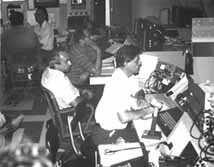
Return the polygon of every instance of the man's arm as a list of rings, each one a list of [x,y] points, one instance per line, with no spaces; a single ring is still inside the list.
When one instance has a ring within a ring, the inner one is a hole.
[[[163,103],[156,100],[157,99],[152,99],[149,105],[145,106],[142,108],[138,109],[134,109],[132,108],[129,110],[123,111],[125,112],[118,113],[118,116],[121,122],[123,123],[127,123],[127,122],[141,118],[144,118],[146,115],[151,114],[155,112],[156,113],[162,109],[163,105]]]
[[[140,109],[135,109],[131,108],[130,110],[123,111],[125,112],[118,113],[118,116],[121,122],[124,123],[131,122],[129,121],[135,120],[140,118],[144,118],[145,116],[154,112],[155,110],[156,109],[150,106],[148,106]]]
[[[88,100],[92,98],[93,97],[93,93],[90,91],[86,89],[82,89],[81,91],[80,89],[80,96],[79,96],[69,104],[75,107],[80,103],[86,100]]]

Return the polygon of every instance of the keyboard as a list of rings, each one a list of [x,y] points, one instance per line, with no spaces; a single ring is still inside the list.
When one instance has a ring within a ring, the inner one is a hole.
[[[158,114],[157,123],[162,131],[166,137],[168,137],[172,131],[183,114],[183,112],[177,107],[167,110],[163,111]]]

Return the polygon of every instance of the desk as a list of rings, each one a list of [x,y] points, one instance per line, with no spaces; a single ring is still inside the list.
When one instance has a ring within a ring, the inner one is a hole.
[[[141,147],[139,143],[123,143],[119,144],[111,144],[99,145],[98,147],[100,158],[100,164],[105,167],[109,167],[109,166],[124,162],[135,158],[142,157],[143,155],[143,153]],[[116,150],[117,152],[106,154],[105,152],[108,150]]]
[[[145,130],[150,130],[152,121],[152,119],[153,118],[149,117],[145,119],[142,119],[134,120],[133,123],[135,129],[138,136],[139,141],[144,143],[146,147],[148,150],[153,149],[155,148],[160,141],[166,140],[166,136],[162,133],[162,138],[160,140],[152,139],[147,139],[140,137],[144,134]],[[163,106],[161,111],[159,112],[166,110],[177,107],[176,106],[176,104],[168,97],[164,94],[149,94],[145,96],[147,97],[145,98],[149,99],[154,98],[158,101],[163,103]],[[156,129],[157,131],[161,131],[160,127],[157,124]]]
[[[190,131],[193,121],[187,112],[183,112],[183,113],[172,130],[168,136],[165,136],[158,125],[156,126],[156,130],[162,132],[162,138],[159,140],[146,139],[141,137],[145,130],[149,130],[151,126],[152,119],[147,119],[143,120],[141,119],[133,121],[133,124],[138,136],[139,140],[139,141],[144,142],[145,145],[147,149],[151,151],[154,150],[157,145],[160,141],[165,141],[168,143],[172,143],[173,147],[169,150],[168,154],[174,156],[179,156],[183,154],[185,149],[189,143],[191,143],[197,154],[200,155],[200,151],[201,151],[198,145],[198,140],[193,138],[190,134]],[[154,98],[156,98],[165,97],[161,99],[167,99],[167,103],[165,104],[171,104],[166,107],[172,108],[171,107],[177,106],[177,105],[174,101],[169,98],[163,96],[155,95],[150,95]],[[191,133],[193,136],[198,137],[200,136],[200,132],[196,126],[193,126]]]
[[[100,76],[91,76],[90,79],[90,85],[102,85],[106,83],[111,76],[115,68],[114,61],[114,56],[112,56],[103,60],[102,61],[102,65],[101,72]]]

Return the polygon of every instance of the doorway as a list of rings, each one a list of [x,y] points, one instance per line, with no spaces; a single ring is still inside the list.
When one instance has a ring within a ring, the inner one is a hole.
[[[105,25],[105,7],[106,5],[105,0],[94,0],[94,21],[96,25],[97,26],[101,26]]]

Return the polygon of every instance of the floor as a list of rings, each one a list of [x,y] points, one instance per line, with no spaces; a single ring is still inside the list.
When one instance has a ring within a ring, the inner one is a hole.
[[[46,102],[43,98],[43,95],[40,87],[36,85],[36,87],[31,88],[23,90],[24,89],[12,89],[6,93],[4,98],[3,103],[0,107],[0,111],[1,111],[6,115],[10,115],[8,116],[13,117],[19,114],[23,114],[24,116],[24,120],[20,127],[15,132],[11,138],[10,141],[11,144],[17,144],[22,143],[29,140],[34,143],[38,143],[42,146],[46,146],[45,145],[46,123],[51,117],[48,111]],[[94,97],[92,101],[90,102],[95,106],[96,106],[102,94],[101,92],[103,91],[103,86],[95,86],[91,87],[90,85],[90,90],[91,88],[94,93]]]
[[[14,145],[30,141],[30,142],[37,143],[41,146],[45,146],[46,123],[51,117],[48,111],[46,102],[43,98],[42,92],[39,87],[34,87],[34,88],[26,90],[13,89],[7,92],[4,98],[4,103],[0,106],[0,110],[6,115],[13,117],[19,114],[24,114],[24,120],[20,127],[9,137],[7,144]],[[95,94],[93,99],[91,103],[96,106],[102,94],[103,86],[90,87]],[[74,159],[71,161],[69,161],[68,165],[69,167],[71,162],[73,166],[82,166],[89,167],[94,166],[86,160],[78,159]]]
[[[24,120],[20,127],[14,132],[12,136],[7,139],[10,141],[6,142],[12,144],[17,144],[22,143],[26,141],[30,141],[34,143],[38,143],[42,146],[46,145],[45,144],[45,134],[46,128],[45,128],[47,120],[51,118],[47,110],[46,104],[42,97],[42,93],[39,87],[35,87],[23,90],[17,89],[19,88],[12,89],[6,93],[5,92],[4,100],[3,104],[0,106],[0,110],[6,115],[10,117],[13,117],[19,114],[23,114],[24,116]]]

